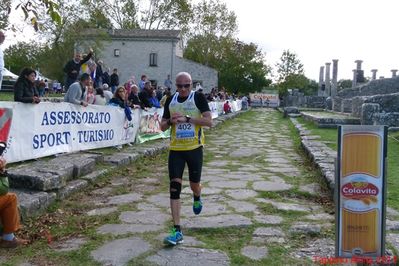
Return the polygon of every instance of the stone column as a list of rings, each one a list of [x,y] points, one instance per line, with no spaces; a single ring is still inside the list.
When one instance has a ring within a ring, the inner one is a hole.
[[[373,69],[371,70],[372,74],[372,80],[376,80],[377,74],[378,69],[377,71],[377,69]]]
[[[324,66],[322,66],[320,67],[319,78],[319,83],[318,96],[324,96],[324,91],[322,90],[324,83]]]
[[[355,69],[354,68],[353,73],[352,88],[356,87],[357,79],[357,69]]]
[[[363,61],[361,60],[356,60],[355,63],[357,64],[356,69],[357,70],[361,70],[361,66]]]
[[[337,81],[338,67],[338,59],[334,59],[332,60],[333,62],[332,79],[332,84],[330,96],[333,97],[335,97],[337,93],[337,85],[338,79]]]
[[[331,95],[331,90],[330,71],[330,67],[331,63],[329,62],[325,63],[326,66],[325,71],[325,96],[327,96],[327,97]]]
[[[392,78],[395,78],[397,75],[398,70],[397,69],[393,69],[391,70],[392,74]]]

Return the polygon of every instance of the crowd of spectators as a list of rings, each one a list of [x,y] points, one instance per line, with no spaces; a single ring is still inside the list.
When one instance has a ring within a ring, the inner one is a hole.
[[[93,61],[94,54],[91,48],[87,54],[83,56],[77,52],[72,59],[66,63],[63,69],[66,75],[65,86],[61,89],[61,84],[57,81],[53,82],[53,90],[57,92],[65,92],[64,101],[75,104],[81,105],[85,107],[89,104],[100,105],[117,105],[124,108],[127,106],[136,109],[160,108],[164,106],[166,101],[172,94],[173,82],[168,74],[162,87],[152,83],[147,75],[141,75],[140,80],[136,83],[133,77],[124,83],[121,83],[117,68],[114,68],[111,75],[109,68],[105,68],[103,60]],[[48,80],[36,80],[37,73],[32,68],[25,68],[21,73],[16,83],[14,91],[15,95],[15,101],[27,103],[40,103],[40,98],[50,91]],[[224,101],[224,113],[231,112],[231,102],[239,98],[234,94],[230,94],[223,88],[214,88],[208,93],[204,93],[208,102],[217,101]],[[244,110],[248,107],[248,97],[242,97]],[[203,92],[200,82],[193,85],[199,92]],[[120,98],[121,88],[123,88],[124,97]]]

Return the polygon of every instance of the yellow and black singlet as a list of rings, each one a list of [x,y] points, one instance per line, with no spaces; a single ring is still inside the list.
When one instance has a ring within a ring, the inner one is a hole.
[[[203,131],[201,126],[190,123],[179,123],[171,126],[171,133],[170,150],[179,151],[185,151],[192,150],[204,145],[204,136]],[[195,92],[191,91],[187,99],[183,102],[179,103],[178,98],[179,95],[177,91],[171,100],[169,106],[170,116],[172,117],[174,113],[180,113],[185,116],[189,116],[193,118],[202,118],[201,112],[195,103],[194,98]]]

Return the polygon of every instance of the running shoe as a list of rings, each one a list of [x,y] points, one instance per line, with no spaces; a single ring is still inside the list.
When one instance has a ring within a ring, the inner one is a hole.
[[[170,245],[176,245],[184,242],[183,240],[183,236],[182,232],[176,231],[176,229],[172,227],[171,234],[164,239],[164,243]]]
[[[199,214],[201,213],[202,209],[202,202],[201,200],[197,201],[194,200],[193,205],[193,210],[194,214],[198,215]]]

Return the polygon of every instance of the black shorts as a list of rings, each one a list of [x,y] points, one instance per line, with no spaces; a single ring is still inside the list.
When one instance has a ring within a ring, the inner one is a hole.
[[[202,166],[203,162],[203,148],[202,146],[196,149],[187,151],[175,151],[171,150],[169,153],[169,158],[168,162],[169,174],[170,179],[178,178],[182,179],[184,170],[186,162],[188,167],[189,173],[189,180],[194,183],[199,183],[201,179]]]

